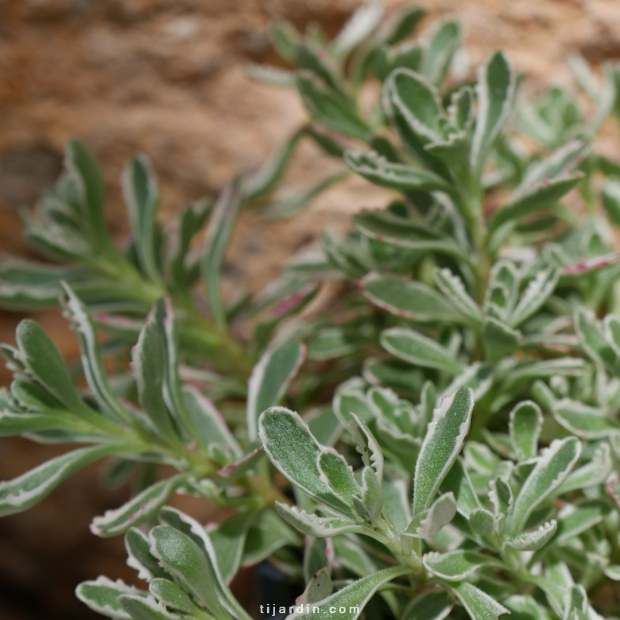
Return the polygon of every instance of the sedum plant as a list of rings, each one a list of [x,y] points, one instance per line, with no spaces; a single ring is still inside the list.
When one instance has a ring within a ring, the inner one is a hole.
[[[263,617],[315,618],[490,619],[502,617],[573,620],[620,617],[620,313],[618,302],[620,259],[614,238],[620,222],[619,164],[598,152],[596,134],[617,111],[616,68],[607,66],[601,80],[576,56],[570,62],[591,103],[553,86],[534,104],[518,94],[516,73],[504,53],[495,53],[473,74],[463,70],[457,23],[445,21],[419,42],[406,41],[423,14],[414,7],[383,23],[381,5],[373,2],[359,10],[332,42],[316,27],[302,35],[282,20],[272,26],[273,44],[294,69],[251,68],[253,76],[297,87],[313,119],[263,167],[234,181],[215,202],[191,205],[170,228],[157,222],[158,184],[143,156],[130,161],[122,180],[132,232],[130,245],[118,250],[106,232],[102,177],[91,154],[75,141],[67,148],[66,173],[26,222],[27,238],[54,265],[6,261],[0,268],[0,300],[5,308],[34,310],[59,301],[81,344],[80,369],[70,368],[41,326],[28,318],[18,325],[15,345],[1,347],[15,380],[1,396],[0,433],[80,446],[0,486],[0,515],[29,509],[83,465],[105,458],[107,482],[134,481],[129,502],[93,519],[91,530],[100,537],[124,535],[130,565],[147,584],[143,589],[104,577],[79,584],[76,595],[94,611],[113,619],[250,619],[252,610],[233,595],[229,585],[241,569],[269,561],[299,592],[290,609],[262,600]],[[224,256],[239,212],[252,204],[270,216],[293,213],[320,190],[300,191],[285,203],[270,198],[301,136],[310,136],[349,171],[385,189],[387,207],[359,212],[343,239],[324,231],[316,248],[291,259],[280,279],[256,295],[227,299],[221,289]],[[231,509],[225,521],[206,525],[171,506],[178,493]],[[375,89],[375,104],[365,107],[364,92]],[[337,291],[323,307],[318,291]]]

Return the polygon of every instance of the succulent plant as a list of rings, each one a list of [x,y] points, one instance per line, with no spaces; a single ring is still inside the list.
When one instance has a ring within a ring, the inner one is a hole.
[[[241,569],[268,560],[298,585],[299,596],[288,618],[458,618],[589,619],[620,616],[619,589],[608,586],[620,580],[620,258],[616,240],[620,217],[620,163],[598,153],[597,133],[617,112],[618,69],[607,65],[600,80],[578,55],[569,60],[584,97],[552,86],[535,103],[517,94],[518,78],[504,52],[493,53],[473,75],[465,65],[458,23],[445,20],[418,42],[408,40],[424,13],[414,6],[383,22],[380,2],[361,7],[332,42],[314,25],[303,35],[282,19],[270,29],[275,48],[292,68],[250,67],[252,77],[298,89],[311,119],[264,166],[231,182],[215,202],[201,201],[185,209],[171,227],[159,224],[157,181],[143,155],[129,162],[122,179],[132,233],[130,246],[117,250],[106,231],[102,176],[92,155],[78,142],[68,144],[65,174],[25,223],[31,246],[56,264],[6,261],[0,265],[0,303],[5,308],[35,310],[59,301],[81,344],[81,377],[71,370],[42,326],[28,319],[18,325],[16,346],[1,346],[15,380],[1,398],[0,433],[46,442],[84,444],[0,486],[0,515],[29,509],[82,466],[106,458],[108,480],[138,479],[136,494],[124,505],[93,519],[91,530],[100,537],[124,535],[130,564],[148,584],[148,592],[104,577],[78,585],[77,597],[105,617],[134,620],[251,618],[251,611],[230,592],[230,582]],[[344,238],[324,231],[315,251],[293,257],[277,281],[256,295],[227,299],[221,293],[222,265],[239,211],[252,206],[272,216],[290,215],[348,173],[386,189],[387,207],[357,212]],[[334,172],[283,202],[272,198],[301,138],[311,137],[334,161]],[[172,494],[188,494],[233,510],[229,519],[207,526],[167,505]],[[337,294],[315,312],[304,312],[320,291],[336,284]],[[237,322],[254,327],[251,341],[238,337]],[[371,107],[360,93],[377,92]],[[283,611],[266,605],[265,618]]]

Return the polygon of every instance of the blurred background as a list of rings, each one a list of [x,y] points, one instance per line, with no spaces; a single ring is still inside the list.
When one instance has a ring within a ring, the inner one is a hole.
[[[118,180],[124,162],[137,151],[148,153],[160,180],[163,216],[169,216],[205,194],[215,192],[238,171],[254,170],[306,118],[295,92],[251,82],[243,69],[248,62],[277,63],[265,33],[271,17],[284,16],[301,29],[314,20],[334,35],[359,2],[343,0],[0,0],[0,253],[27,257],[18,211],[33,204],[42,191],[54,182],[61,169],[63,144],[72,136],[85,142],[100,159],[107,182],[108,222],[120,244],[127,233]],[[122,502],[129,490],[102,491],[97,466],[82,471],[30,512],[0,520],[0,617],[4,620],[74,620],[96,618],[74,598],[73,589],[78,582],[104,574],[132,581],[121,539],[101,540],[92,536],[87,528],[91,518]],[[528,88],[535,91],[544,81],[570,84],[565,58],[568,50],[578,50],[592,63],[620,57],[620,3],[616,0],[419,0],[429,11],[421,30],[437,16],[454,15],[462,22],[466,46],[474,64],[495,48],[506,49],[519,71],[529,76]],[[244,214],[227,265],[228,284],[256,290],[275,276],[282,261],[313,238],[321,228],[344,229],[350,212],[380,203],[381,194],[362,181],[351,180],[323,194],[307,210],[292,219],[266,224],[256,213]],[[61,450],[56,447],[4,439],[0,441],[0,479],[12,478]],[[329,166],[310,145],[304,144],[288,179],[294,184],[318,178]],[[77,342],[58,312],[36,314],[68,358],[76,358]],[[0,341],[13,343],[15,326],[22,317],[14,313],[0,313]],[[205,521],[217,519],[215,511],[192,505],[183,507]],[[408,3],[386,0],[388,12]],[[2,368],[0,382],[7,385],[9,374]]]

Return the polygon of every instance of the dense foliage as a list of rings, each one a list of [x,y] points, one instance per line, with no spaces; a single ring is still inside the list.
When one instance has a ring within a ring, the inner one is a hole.
[[[105,617],[134,620],[251,618],[228,586],[240,569],[268,560],[299,584],[298,606],[290,618],[373,618],[430,619],[450,618],[591,619],[620,615],[620,518],[620,256],[615,239],[620,221],[620,163],[597,152],[596,133],[618,112],[616,68],[606,65],[598,77],[578,55],[570,58],[579,94],[552,85],[535,101],[519,94],[513,66],[503,52],[494,53],[474,74],[468,68],[457,22],[444,21],[415,43],[410,38],[424,12],[412,7],[383,21],[379,2],[362,7],[332,42],[314,25],[303,34],[282,19],[272,24],[272,44],[291,68],[252,66],[251,77],[298,89],[311,119],[260,170],[234,180],[215,201],[198,201],[165,228],[157,219],[158,182],[142,155],[128,163],[122,181],[133,238],[128,248],[116,248],[106,230],[102,176],[91,153],[76,141],[67,146],[64,175],[25,222],[31,246],[51,262],[4,261],[0,266],[0,302],[4,308],[35,310],[60,302],[80,341],[81,374],[68,367],[52,340],[37,322],[24,319],[17,329],[17,345],[1,348],[15,379],[1,396],[0,433],[45,442],[86,444],[0,485],[0,515],[29,509],[82,466],[105,457],[108,482],[134,481],[135,495],[124,505],[92,520],[92,533],[103,537],[124,535],[130,564],[149,585],[145,591],[104,577],[79,585],[77,596]],[[222,267],[238,214],[245,208],[259,208],[270,218],[291,214],[351,172],[389,190],[387,207],[357,213],[344,239],[324,231],[316,251],[293,257],[280,279],[258,294],[226,299],[221,290]],[[333,174],[282,199],[272,198],[301,139],[311,139],[335,161]],[[209,528],[166,504],[173,494],[189,494],[235,510],[233,516]],[[340,291],[320,313],[303,313],[327,283]],[[252,341],[239,338],[237,325],[253,325]]]

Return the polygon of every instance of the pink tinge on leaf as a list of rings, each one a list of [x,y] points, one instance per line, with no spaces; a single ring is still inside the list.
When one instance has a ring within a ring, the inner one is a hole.
[[[277,317],[285,314],[303,300],[308,293],[308,289],[304,289],[296,292],[287,298],[278,303],[273,310],[273,315]]]
[[[120,315],[114,315],[105,312],[95,313],[94,318],[95,322],[106,323],[112,325],[117,325],[130,326],[134,324],[132,320],[124,316]]]
[[[620,258],[620,255],[612,254],[614,255],[608,255],[591,258],[576,264],[563,267],[562,273],[566,275],[573,275],[589,271],[606,267],[618,262]]]
[[[222,476],[225,476],[229,474],[233,471],[238,468],[239,464],[240,463],[233,463],[228,465],[227,465],[219,470],[218,474]]]

